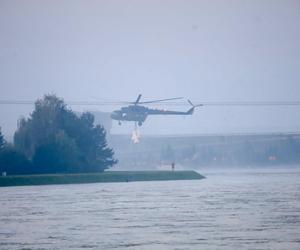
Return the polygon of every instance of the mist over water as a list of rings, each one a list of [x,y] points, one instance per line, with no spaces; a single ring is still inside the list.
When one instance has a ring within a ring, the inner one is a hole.
[[[300,249],[300,171],[296,169],[258,170],[243,171],[239,170],[213,171],[205,172],[207,179],[198,181],[139,182],[74,185],[64,185],[0,188],[0,198],[1,207],[0,214],[0,249],[296,249]]]
[[[300,94],[300,72],[299,68],[300,48],[300,1],[294,0],[255,1],[251,0],[211,1],[183,0],[161,1],[120,0],[76,1],[33,1],[0,0],[0,130],[7,142],[13,142],[15,132],[21,129],[20,117],[29,118],[36,108],[31,103],[47,94],[54,94],[64,99],[67,107],[79,115],[89,110],[95,114],[95,123],[103,125],[107,132],[107,141],[119,162],[112,170],[147,170],[195,168],[208,178],[198,181],[168,181],[35,186],[0,188],[0,250],[90,249],[169,250],[203,249],[300,250],[300,244]],[[11,166],[4,160],[0,168],[4,175],[23,174],[32,167],[32,173],[98,171],[103,161],[98,158],[108,155],[98,146],[106,144],[106,140],[97,141],[104,132],[90,133],[94,129],[88,117],[83,122],[71,114],[53,120],[47,111],[36,122],[29,122],[13,146],[22,154],[18,155],[9,144],[3,158],[12,160]],[[134,102],[139,94],[146,107],[187,113],[191,108],[188,100],[195,104],[205,104],[188,116],[166,116],[143,114],[149,116],[141,126],[135,126],[134,122],[111,121],[111,114]],[[155,103],[150,101],[181,97],[184,103]],[[215,105],[219,103],[278,103],[282,103],[277,105]],[[274,169],[268,167],[297,164],[296,168]],[[223,170],[198,170],[223,166]],[[99,100],[103,105],[87,105]],[[239,170],[229,170],[226,166],[234,166]],[[42,152],[53,152],[50,158]],[[299,104],[283,106],[288,102]],[[84,169],[89,162],[92,168]]]

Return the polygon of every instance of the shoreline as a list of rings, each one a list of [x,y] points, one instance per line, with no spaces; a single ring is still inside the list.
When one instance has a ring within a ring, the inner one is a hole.
[[[123,182],[148,181],[157,181],[180,180],[198,180],[206,178],[195,171],[107,171],[102,173],[90,173],[68,174],[52,174],[30,175],[20,175],[4,176],[0,177],[0,187],[19,186],[46,185],[71,184],[96,183]]]

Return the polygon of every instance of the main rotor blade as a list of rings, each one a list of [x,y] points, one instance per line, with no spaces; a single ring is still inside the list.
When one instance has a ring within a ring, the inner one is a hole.
[[[139,104],[144,104],[153,103],[165,101],[174,100],[183,99],[183,97],[178,97],[174,98],[162,99],[149,101],[139,102]]]
[[[140,100],[142,95],[140,94],[139,94],[135,102],[134,103],[136,106],[138,104]]]

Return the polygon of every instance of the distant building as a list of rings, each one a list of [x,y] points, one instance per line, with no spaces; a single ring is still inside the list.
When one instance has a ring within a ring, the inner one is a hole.
[[[189,168],[218,167],[223,167],[236,166],[240,167],[257,166],[282,165],[299,165],[300,161],[300,134],[278,133],[280,134],[269,134],[211,135],[196,135],[184,136],[180,135],[170,136],[144,136],[139,144],[133,144],[130,139],[130,135],[111,135],[110,145],[113,147],[116,157],[120,163],[114,168],[121,169],[155,169],[159,167],[166,166],[170,169],[170,164],[175,161],[177,166]]]

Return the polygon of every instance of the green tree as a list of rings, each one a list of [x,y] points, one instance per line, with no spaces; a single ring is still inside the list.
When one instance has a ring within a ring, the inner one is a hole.
[[[27,120],[22,118],[19,122],[18,129],[14,137],[15,146],[30,159],[32,159],[34,164],[39,172],[89,172],[102,171],[112,166],[117,162],[113,156],[115,152],[107,146],[105,129],[99,125],[95,126],[93,114],[88,113],[84,113],[79,117],[67,107],[63,100],[53,95],[45,95],[43,99],[38,100],[35,104],[35,109]]]
[[[75,140],[66,135],[64,131],[60,130],[56,135],[54,140],[41,145],[36,148],[35,153],[33,157],[33,162],[34,166],[37,166],[36,172],[41,173],[48,173],[53,172],[57,173],[72,172],[81,172],[85,169],[80,169],[78,164],[78,148],[75,142]]]
[[[0,153],[0,173],[5,172],[10,175],[19,174],[29,174],[33,173],[32,168],[32,166],[30,162],[24,155],[16,150],[13,146],[9,144],[5,144],[5,147],[3,147]]]
[[[0,128],[0,150],[4,148],[5,141],[1,131],[1,126]]]

